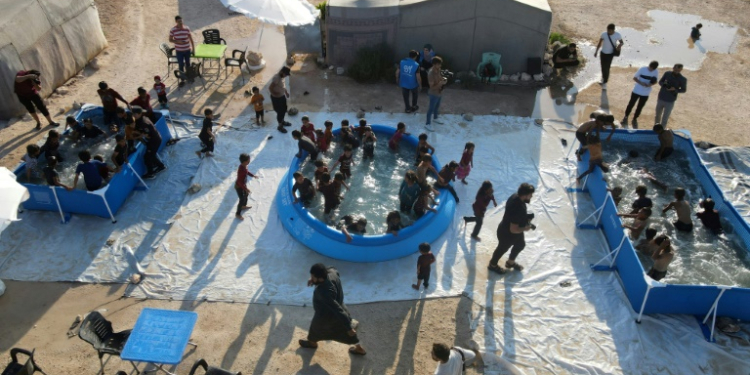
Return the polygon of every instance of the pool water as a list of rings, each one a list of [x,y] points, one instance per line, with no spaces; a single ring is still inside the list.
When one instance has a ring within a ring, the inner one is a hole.
[[[664,282],[676,284],[724,285],[750,287],[750,257],[726,221],[721,222],[726,233],[717,236],[705,229],[695,213],[702,210],[698,203],[705,198],[702,188],[691,169],[685,154],[677,150],[668,158],[661,162],[653,161],[654,148],[636,146],[631,143],[613,142],[604,144],[604,161],[610,164],[610,173],[604,174],[610,188],[620,185],[623,189],[622,200],[618,207],[620,213],[630,213],[632,203],[636,198],[635,187],[643,183],[648,189],[648,196],[654,201],[653,212],[648,225],[661,233],[669,236],[676,254],[674,259],[670,265]],[[677,219],[673,209],[662,215],[661,210],[670,202],[674,200],[674,189],[678,187],[682,187],[687,191],[686,199],[691,204],[694,228],[692,233],[678,232],[671,223]],[[668,190],[664,190],[643,177],[641,171],[645,166],[658,180],[668,185]],[[646,272],[650,269],[653,262],[650,258],[639,253],[639,257]],[[630,150],[636,150],[640,155],[636,158],[630,158],[628,154]],[[634,241],[634,247],[645,237],[645,229],[638,240]],[[631,223],[632,219],[623,218],[623,223]]]
[[[58,163],[56,169],[59,174],[61,183],[68,185],[72,184],[75,176],[75,170],[80,161],[78,157],[79,152],[85,150],[89,150],[92,156],[99,155],[103,156],[105,163],[114,168],[114,166],[110,159],[115,145],[114,133],[104,126],[102,116],[92,116],[93,124],[104,131],[105,136],[101,136],[94,139],[82,139],[76,142],[68,137],[68,134],[61,134],[60,139],[60,145],[59,149],[64,159],[64,163]],[[38,168],[39,174],[35,176],[33,174],[31,179],[27,179],[26,174],[22,173],[18,178],[18,182],[45,185],[46,183],[42,171],[47,165],[46,159],[40,156],[37,169]],[[78,189],[85,189],[85,184],[81,176],[77,186]],[[44,140],[39,143],[40,148],[44,143]],[[62,126],[57,131],[62,132]]]
[[[367,235],[386,233],[386,217],[388,212],[399,209],[399,200],[398,193],[405,174],[409,170],[416,170],[415,162],[416,158],[416,148],[402,141],[397,152],[392,150],[388,147],[389,136],[381,133],[376,133],[377,139],[373,159],[362,160],[363,151],[361,146],[353,150],[352,178],[345,180],[350,188],[349,192],[342,185],[342,194],[344,198],[338,208],[333,215],[333,222],[328,221],[324,212],[324,201],[322,193],[318,193],[313,201],[307,209],[317,219],[332,226],[346,215],[365,217],[368,222]],[[343,147],[336,138],[331,144],[328,153],[320,153],[318,159],[324,161],[328,167],[332,178],[339,169],[331,170],[332,166],[343,152]],[[315,183],[314,176],[315,165],[308,158],[300,167],[301,173]],[[406,225],[412,224],[417,217],[401,213],[402,223]],[[428,181],[431,185],[435,180],[428,176]]]

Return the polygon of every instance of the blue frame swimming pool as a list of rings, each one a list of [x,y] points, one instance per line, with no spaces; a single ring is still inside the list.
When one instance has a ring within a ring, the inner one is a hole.
[[[689,285],[673,285],[656,282],[646,276],[644,270],[633,246],[622,228],[622,223],[617,214],[617,208],[607,190],[601,171],[598,167],[586,181],[586,186],[596,207],[602,207],[603,211],[599,222],[610,247],[609,252],[613,257],[617,248],[622,245],[614,260],[614,267],[617,271],[628,299],[636,312],[647,314],[690,314],[698,316],[702,319],[712,314],[746,320],[750,320],[750,289],[735,286]],[[692,140],[689,136],[675,132],[674,149],[683,151],[706,196],[712,196],[722,217],[733,226],[733,231],[745,249],[750,249],[750,227],[726,197],[701,160]],[[657,135],[652,131],[617,129],[613,138],[614,140],[658,147]],[[579,172],[588,169],[588,161],[586,156],[578,165]],[[672,158],[680,155],[673,153]]]
[[[24,183],[23,185],[29,190],[30,198],[23,203],[23,208],[29,210],[39,210],[60,212],[65,221],[72,213],[98,216],[111,219],[115,223],[114,216],[122,206],[132,191],[140,185],[139,175],[144,175],[146,168],[143,158],[146,146],[140,143],[136,147],[136,153],[129,155],[128,159],[133,169],[125,168],[113,176],[107,186],[94,192],[77,189],[72,191],[68,191],[60,187]],[[155,126],[163,138],[159,150],[161,151],[172,137],[167,126],[166,119],[161,112],[156,111],[157,120]],[[78,121],[91,117],[103,116],[102,107],[92,106],[85,106],[75,116]],[[25,163],[21,163],[13,172],[18,176],[25,173]],[[71,130],[68,129],[64,134]]]
[[[453,220],[455,209],[455,200],[447,190],[442,190],[436,200],[438,204],[436,213],[429,212],[409,226],[399,231],[397,236],[390,234],[364,236],[354,235],[351,243],[347,243],[343,233],[328,226],[313,216],[300,204],[293,204],[292,188],[294,183],[292,174],[299,169],[301,162],[300,158],[294,157],[286,174],[282,179],[276,195],[279,216],[283,225],[292,236],[304,245],[321,254],[336,259],[354,262],[380,262],[405,257],[418,251],[418,245],[423,242],[433,242],[443,234]],[[396,129],[389,126],[371,125],[375,132],[392,136]],[[416,148],[418,140],[412,135],[402,137],[402,141]],[[433,165],[439,170],[441,165],[433,154]],[[340,128],[334,129],[334,135],[338,135]]]

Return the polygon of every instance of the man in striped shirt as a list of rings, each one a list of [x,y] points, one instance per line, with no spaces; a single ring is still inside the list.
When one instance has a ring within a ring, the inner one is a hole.
[[[183,25],[182,17],[178,15],[175,17],[176,25],[170,30],[169,39],[170,43],[174,44],[176,55],[178,62],[180,72],[185,72],[185,66],[190,67],[190,57],[194,48],[194,44],[189,27]]]

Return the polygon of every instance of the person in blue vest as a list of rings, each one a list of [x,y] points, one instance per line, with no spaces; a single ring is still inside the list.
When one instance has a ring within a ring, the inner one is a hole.
[[[419,107],[417,104],[419,89],[421,87],[420,66],[418,62],[416,61],[419,56],[418,52],[414,50],[410,50],[408,59],[407,57],[400,61],[399,67],[396,72],[396,80],[402,91],[405,107],[405,113],[411,113],[417,111]],[[411,92],[412,106],[409,105],[409,95]]]

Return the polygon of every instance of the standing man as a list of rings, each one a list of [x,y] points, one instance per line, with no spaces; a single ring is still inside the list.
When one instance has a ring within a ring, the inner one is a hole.
[[[169,41],[174,44],[176,55],[178,62],[179,69],[182,73],[186,71],[185,69],[190,67],[190,57],[195,48],[190,29],[183,24],[182,16],[177,15],[175,18],[176,25],[170,30],[169,37]]]
[[[428,72],[432,65],[432,59],[437,55],[430,44],[425,44],[422,52],[419,52],[418,62],[420,65],[420,77],[423,85],[424,91],[427,91],[429,87],[427,84],[428,78]]]
[[[142,177],[148,179],[152,178],[158,173],[166,169],[165,165],[160,161],[157,154],[162,142],[161,134],[156,129],[154,125],[145,115],[145,111],[140,106],[132,106],[131,110],[135,121],[135,126],[138,133],[142,134],[143,141],[146,145],[146,151],[144,155],[144,161],[147,167],[147,173]]]
[[[488,269],[498,273],[505,273],[506,269],[498,266],[498,261],[508,250],[512,248],[511,252],[505,266],[508,269],[515,269],[519,271],[523,270],[524,267],[514,261],[525,246],[524,232],[535,229],[537,227],[529,222],[534,216],[528,214],[526,206],[530,202],[535,190],[533,186],[527,183],[522,183],[515,194],[511,195],[506,202],[506,209],[502,220],[498,227],[497,231],[498,245],[494,252],[489,264]]]
[[[285,78],[290,75],[290,68],[285,66],[275,75],[274,75],[269,86],[269,90],[273,108],[277,115],[278,127],[276,129],[283,133],[287,133],[286,129],[284,129],[284,126],[291,126],[291,124],[285,121],[285,117],[287,110],[287,98],[289,97],[289,93],[285,86]]]
[[[396,80],[401,89],[405,106],[405,113],[411,113],[417,111],[419,107],[417,104],[419,89],[421,85],[421,78],[419,73],[420,67],[416,60],[419,55],[415,50],[410,50],[408,58],[405,58],[400,62],[399,67],[396,72]],[[412,106],[409,105],[409,95],[411,92]]]
[[[441,123],[438,119],[438,112],[442,97],[442,92],[447,82],[447,78],[443,77],[441,73],[442,59],[436,56],[432,58],[431,67],[428,71],[427,78],[428,76],[429,89],[428,93],[429,99],[429,104],[426,121],[426,129],[429,131],[433,131],[431,124],[431,119],[434,118],[435,122],[440,124]]]
[[[49,112],[38,92],[41,90],[40,71],[31,69],[33,70],[22,70],[17,72],[14,84],[14,91],[22,105],[25,107],[31,116],[36,122],[35,130],[41,130],[41,125],[40,120],[36,112],[37,108],[47,120],[50,127],[56,127],[60,125],[51,119]]]
[[[646,67],[641,67],[636,73],[633,78],[635,85],[631,94],[631,97],[626,109],[624,118],[621,122],[622,126],[626,126],[628,123],[628,117],[636,102],[638,102],[633,119],[633,128],[637,129],[638,125],[637,120],[641,113],[642,109],[646,103],[650,94],[653,85],[657,83],[658,79],[658,61],[653,61]]]
[[[601,47],[601,56],[600,61],[602,73],[602,79],[601,83],[602,90],[606,90],[607,86],[606,85],[609,77],[611,64],[614,57],[619,56],[622,47],[624,43],[620,34],[615,31],[615,24],[608,24],[606,32],[602,33],[594,55],[595,59]]]
[[[103,112],[103,119],[105,126],[109,127],[113,132],[117,132],[122,125],[122,119],[118,114],[118,106],[117,102],[118,100],[124,103],[129,109],[132,106],[116,91],[108,86],[107,82],[101,81],[98,85],[99,88],[96,93],[99,95],[102,102]]]
[[[365,355],[366,351],[359,343],[356,330],[357,322],[352,319],[344,303],[344,294],[338,271],[332,267],[327,268],[323,263],[316,263],[310,269],[311,276],[308,282],[308,286],[315,286],[313,297],[313,307],[315,312],[310,327],[307,340],[299,339],[299,345],[304,348],[316,349],[319,341],[331,340],[346,344],[355,345],[349,348],[349,353],[357,355]]]
[[[687,88],[687,80],[681,73],[683,66],[682,64],[675,64],[672,71],[665,72],[662,77],[658,82],[661,87],[658,95],[658,99],[656,109],[655,124],[660,124],[666,127],[675,102],[679,93],[685,93]]]

